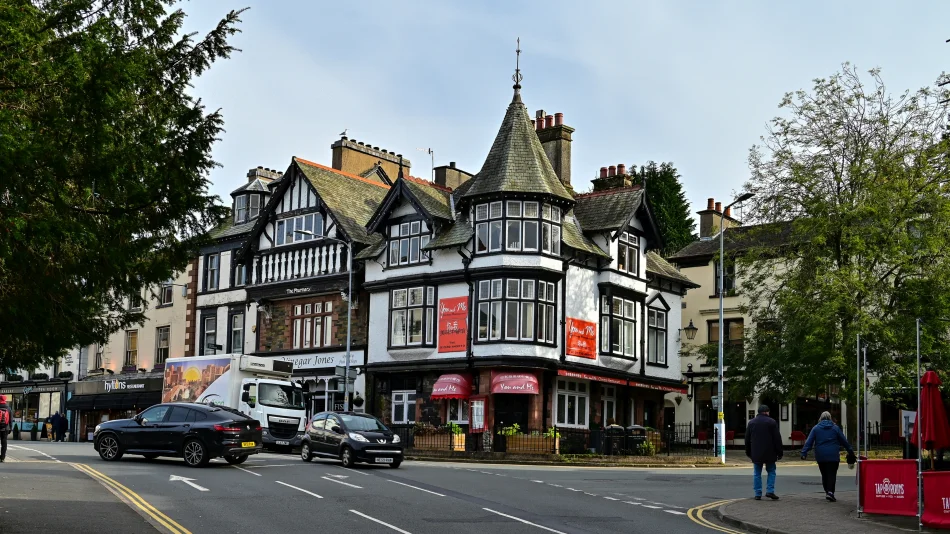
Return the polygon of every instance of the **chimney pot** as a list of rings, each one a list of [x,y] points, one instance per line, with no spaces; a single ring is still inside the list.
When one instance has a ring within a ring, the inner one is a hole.
[[[554,116],[552,115],[547,115],[545,118],[545,128],[549,128],[554,126]]]
[[[708,198],[707,201],[707,210],[711,210],[714,209],[714,198]]]
[[[555,113],[555,126],[559,126],[563,125],[563,121],[564,115],[563,113]]]
[[[720,202],[716,202],[715,205],[715,211],[718,213],[722,211],[722,203]]]
[[[263,167],[261,166],[257,166],[257,169],[263,169]]]
[[[373,148],[373,149],[378,151],[379,149],[379,147],[377,146],[375,146],[371,148]]]
[[[608,171],[607,167],[601,167],[600,170],[600,178],[606,178],[608,175]]]
[[[608,167],[608,176],[612,176],[611,177],[616,175],[616,167],[612,165]]]
[[[731,207],[728,207],[725,209],[724,216],[727,218],[731,218]]]
[[[456,162],[452,161],[449,164],[450,168],[456,168]]]
[[[545,117],[545,113],[543,109],[536,111],[536,118],[538,119],[542,119]]]
[[[534,122],[536,122],[535,127],[536,131],[541,131],[544,127],[544,118],[542,117],[543,118],[539,118]]]
[[[617,167],[617,174],[621,175],[625,175],[626,173],[626,168],[625,164],[618,164]]]

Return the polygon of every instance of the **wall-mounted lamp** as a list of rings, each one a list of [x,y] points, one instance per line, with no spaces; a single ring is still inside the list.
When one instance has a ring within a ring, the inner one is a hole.
[[[698,328],[694,326],[693,322],[694,321],[690,320],[689,325],[681,329],[686,335],[687,340],[691,341],[694,340],[698,331]]]

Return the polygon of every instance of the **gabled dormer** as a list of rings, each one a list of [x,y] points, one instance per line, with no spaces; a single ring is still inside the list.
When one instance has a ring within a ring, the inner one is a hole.
[[[253,221],[258,217],[270,194],[269,184],[280,178],[281,174],[277,171],[260,166],[247,172],[247,183],[231,192],[233,223],[238,225]]]

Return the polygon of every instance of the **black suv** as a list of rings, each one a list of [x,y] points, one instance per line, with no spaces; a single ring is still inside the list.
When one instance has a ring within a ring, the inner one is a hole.
[[[230,408],[202,404],[180,403],[166,403],[150,407],[132,419],[121,419],[104,422],[95,427],[94,447],[104,461],[117,461],[125,454],[140,454],[149,459],[161,456],[181,456],[187,465],[194,467],[204,466],[214,457],[222,456],[230,464],[239,464],[244,462],[250,454],[256,454],[262,450],[262,428],[258,421]]]
[[[376,418],[368,414],[351,412],[322,412],[312,417],[307,426],[301,446],[301,458],[308,463],[316,456],[340,459],[345,467],[351,467],[357,462],[385,464],[397,469],[403,461],[403,449],[400,438]]]

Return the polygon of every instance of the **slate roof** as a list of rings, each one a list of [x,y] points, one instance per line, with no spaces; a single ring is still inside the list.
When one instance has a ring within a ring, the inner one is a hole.
[[[603,250],[584,235],[580,227],[578,227],[574,211],[567,213],[562,219],[562,231],[561,238],[564,244],[569,247],[578,250],[597,256],[605,258],[610,258],[609,254]]]
[[[405,186],[413,196],[422,206],[425,211],[431,216],[450,221],[453,219],[449,198],[452,195],[451,190],[418,178],[410,177],[403,177],[403,181]]]
[[[729,252],[742,251],[757,247],[775,247],[792,243],[793,224],[789,222],[779,222],[759,225],[742,226],[727,229],[723,238],[725,251]],[[709,239],[695,241],[667,258],[673,261],[716,256],[719,251],[719,241],[718,234]]]
[[[232,197],[233,196],[242,192],[263,192],[265,193],[269,191],[267,185],[263,181],[258,178],[248,182],[231,192]]]
[[[354,260],[371,260],[376,258],[386,250],[387,246],[385,239],[380,236],[378,242],[365,248],[360,252],[354,256]]]
[[[679,282],[687,287],[699,288],[700,285],[692,281],[684,275],[675,267],[665,260],[658,254],[653,251],[649,251],[646,255],[647,264],[646,265],[648,273],[652,273],[665,278]]]
[[[366,226],[385,196],[389,189],[387,185],[311,162],[295,156],[294,161],[317,192],[334,219],[348,236],[355,242],[374,245],[380,241],[381,236],[367,232]]]
[[[588,232],[609,230],[614,231],[625,226],[631,219],[643,200],[643,190],[638,187],[631,187],[581,195],[577,196],[574,212],[583,230]]]
[[[573,201],[573,197],[564,186],[555,173],[535,131],[531,126],[529,114],[517,91],[503,120],[493,144],[480,171],[470,180],[471,184],[462,195],[463,199],[499,192],[534,193],[549,194],[564,200]]]
[[[460,219],[444,230],[433,240],[428,243],[423,249],[426,250],[435,250],[465,245],[473,236],[474,230],[468,221]]]
[[[232,237],[245,235],[253,229],[256,220],[254,220],[240,224],[234,224],[233,217],[229,217],[227,222],[223,223],[211,231],[209,234],[212,239],[224,239]]]

